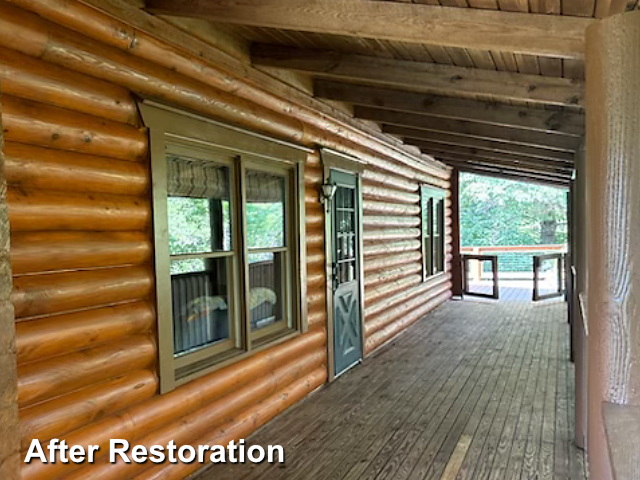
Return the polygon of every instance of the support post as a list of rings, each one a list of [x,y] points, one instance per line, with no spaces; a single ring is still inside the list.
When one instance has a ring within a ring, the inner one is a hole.
[[[4,159],[3,154],[4,148],[2,122],[1,118],[2,106],[0,96],[0,478],[7,480],[18,480],[20,476],[20,438],[17,403],[17,380],[15,334],[14,312],[10,297],[12,289],[12,272],[9,253],[9,227],[6,200],[6,182],[4,174]]]
[[[640,11],[605,18],[588,28],[586,56],[587,140],[588,249],[589,271],[588,298],[588,444],[590,479],[609,480],[613,478],[608,446],[603,421],[603,401],[618,404],[640,404],[640,256],[640,136],[640,27]]]
[[[572,337],[574,348],[575,378],[575,442],[577,446],[583,449],[587,447],[587,403],[588,399],[587,384],[587,348],[588,336],[586,313],[583,308],[584,303],[582,299],[586,298],[588,281],[587,240],[588,233],[587,229],[586,164],[586,153],[583,145],[575,157],[575,169],[576,173],[574,183],[572,209],[574,234],[573,239],[572,257],[575,270],[575,280],[573,292],[573,308]]]
[[[450,200],[451,204],[452,228],[452,261],[451,265],[452,293],[455,296],[463,296],[462,264],[460,248],[461,244],[460,231],[459,193],[459,170],[454,168],[451,175],[450,184],[451,196]]]

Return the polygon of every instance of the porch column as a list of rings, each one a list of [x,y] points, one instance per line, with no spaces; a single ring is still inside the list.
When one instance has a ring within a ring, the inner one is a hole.
[[[1,114],[0,116],[0,478],[8,480],[18,480],[20,476],[20,440],[17,405],[17,386],[16,363],[15,331],[13,305],[10,300],[10,296],[12,288],[12,276],[9,252],[9,230],[6,200],[6,183],[4,175],[3,140]],[[0,114],[2,107],[0,102]]]
[[[463,287],[462,286],[462,273],[460,247],[460,223],[459,200],[459,170],[454,168],[451,175],[450,184],[451,197],[450,199],[452,223],[452,260],[451,265],[452,287],[452,294],[455,296],[462,296]]]
[[[612,474],[604,428],[602,403],[606,401],[618,404],[640,404],[640,49],[640,11],[606,18],[588,28],[586,56],[587,160],[588,236],[588,319],[589,323],[588,354],[588,444],[590,475],[592,479],[611,480]]]

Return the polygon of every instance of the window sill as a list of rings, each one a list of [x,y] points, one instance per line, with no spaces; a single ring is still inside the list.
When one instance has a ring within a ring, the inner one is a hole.
[[[260,352],[276,346],[303,334],[297,330],[288,329],[279,331],[254,341],[253,348],[249,351],[234,349],[226,351],[208,359],[208,362],[202,362],[210,365],[199,368],[192,366],[186,366],[176,371],[175,387],[178,387],[198,378],[202,377],[230,365],[246,359]],[[184,373],[180,374],[181,370]]]
[[[446,270],[432,275],[431,276],[423,277],[423,283],[431,282],[442,277],[447,275],[448,273]]]

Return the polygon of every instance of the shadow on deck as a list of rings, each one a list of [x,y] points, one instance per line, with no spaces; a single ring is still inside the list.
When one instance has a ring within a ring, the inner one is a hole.
[[[439,308],[357,367],[271,422],[247,440],[247,444],[281,444],[286,452],[286,465],[215,465],[197,476],[197,480],[302,479],[450,480],[479,479],[563,479],[580,480],[586,478],[583,453],[573,445],[573,366],[568,360],[568,329],[564,302],[544,304],[451,301]]]

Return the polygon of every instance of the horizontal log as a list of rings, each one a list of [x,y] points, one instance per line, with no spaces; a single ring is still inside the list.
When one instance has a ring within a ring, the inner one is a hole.
[[[419,202],[420,198],[419,194],[409,193],[383,187],[364,184],[362,187],[362,191],[363,197],[375,200],[414,204]]]
[[[543,132],[578,137],[585,135],[585,115],[561,111],[553,111],[515,106],[494,102],[485,102],[468,99],[456,98],[399,90],[379,88],[363,85],[358,85],[320,80],[315,80],[314,85],[314,94],[318,97],[338,101],[343,101],[358,105],[374,107],[397,111],[422,114],[436,117],[456,119]]]
[[[395,323],[400,319],[409,319],[421,312],[425,311],[425,305],[429,305],[433,300],[439,298],[443,295],[451,295],[451,283],[447,282],[439,285],[427,292],[404,303],[382,315],[378,315],[375,319],[365,324],[365,333],[367,340],[371,338],[375,338],[376,333]],[[432,309],[427,307],[427,311]]]
[[[150,185],[149,168],[141,162],[133,162],[83,154],[10,142],[5,142],[5,173],[8,184],[19,188],[71,192],[101,193],[119,195],[140,196],[147,193]]]
[[[401,252],[405,252],[417,250],[421,248],[421,242],[418,240],[406,240],[402,241],[388,242],[381,243],[365,244],[363,251],[364,258],[379,255],[387,255]]]
[[[81,271],[58,273],[43,275],[27,275],[14,278],[14,288],[11,296],[17,319],[40,315],[45,315],[114,304],[118,303],[146,298],[151,293],[153,285],[153,276],[147,268],[141,267],[121,267],[87,271]]]
[[[135,161],[144,158],[147,152],[147,137],[144,131],[136,127],[65,109],[7,95],[3,95],[3,106],[2,117],[5,140],[64,150],[69,150],[89,154]]]
[[[239,441],[296,403],[301,400],[325,383],[327,379],[327,371],[325,365],[315,370],[308,375],[291,384],[281,393],[273,395],[261,403],[247,410],[229,422],[221,426],[215,432],[208,432],[206,436],[201,439],[193,441],[194,445],[206,444],[211,445],[226,445],[232,440]],[[133,480],[159,480],[169,478],[184,478],[198,469],[199,464],[178,462],[167,466],[163,465],[156,465],[136,476]]]
[[[447,178],[450,174],[447,168],[427,157],[416,154],[376,133],[365,133],[348,118],[336,122],[335,117],[319,113],[316,109],[291,102],[287,96],[280,98],[265,91],[262,81],[250,86],[245,77],[219,69],[219,62],[210,63],[204,60],[212,51],[211,46],[204,43],[191,55],[179,53],[185,49],[167,47],[166,38],[160,41],[83,5],[68,5],[64,10],[53,8],[49,2],[29,1],[20,2],[30,9],[37,10],[40,16],[62,21],[89,36],[99,37],[96,41],[69,31],[28,12],[9,6],[0,7],[0,44],[43,59],[52,63],[124,86],[135,92],[151,96],[215,117],[308,145],[321,144],[361,158],[371,164],[410,178],[424,174]],[[148,62],[144,62],[124,52],[105,47],[105,43],[142,57]],[[12,41],[17,36],[26,40],[18,46]],[[289,95],[298,98],[299,93],[290,88]],[[263,81],[273,85],[272,79],[265,75]],[[130,9],[133,17],[140,13],[139,9]],[[184,33],[174,28],[173,33],[179,36]],[[193,37],[186,36],[187,43],[194,41]],[[318,102],[319,110],[323,109],[323,102]]]
[[[95,444],[102,445],[101,452],[108,451],[110,438],[125,438],[133,440],[210,405],[216,400],[232,394],[256,379],[267,378],[277,369],[284,365],[296,362],[310,352],[323,351],[326,337],[325,332],[319,330],[302,336],[257,354],[247,359],[190,382],[167,394],[153,397],[147,401],[133,407],[119,415],[112,415],[65,436],[68,444]],[[33,462],[23,470],[23,478],[37,478],[42,471],[40,462]],[[58,462],[57,466],[46,470],[47,475],[57,475],[66,468]]]
[[[420,260],[422,256],[420,252],[411,252],[407,253],[403,253],[390,256],[384,256],[368,259],[364,262],[364,269],[366,276],[369,276],[370,272],[408,264]]]
[[[145,198],[99,195],[67,194],[55,192],[28,192],[9,188],[7,192],[8,213],[12,231],[72,230],[79,231],[139,231],[149,228],[151,214],[150,209],[150,201]]]
[[[373,302],[383,297],[387,297],[401,291],[423,282],[423,278],[421,274],[411,274],[373,286],[368,286],[365,290],[365,305],[369,306],[373,304]]]
[[[225,403],[233,403],[229,396],[258,379],[272,378],[272,372],[283,366],[294,363],[309,353],[323,350],[326,338],[324,331],[317,330],[254,355],[246,359],[188,383],[162,396],[156,396],[117,415],[112,415],[73,432],[65,437],[68,445],[75,444],[83,445],[94,444],[102,446],[99,454],[105,455],[111,438],[124,438],[133,441],[164,426],[213,404],[213,402],[226,397]],[[39,462],[32,462],[23,466],[23,479],[28,480],[45,477],[54,478],[64,473],[77,469],[80,465],[46,464]]]
[[[54,231],[52,232],[14,232],[11,237],[11,261],[14,275],[28,274],[61,270],[85,269],[132,265],[139,265],[150,262],[152,253],[151,240],[146,232],[66,232]]]
[[[320,203],[319,199],[320,195],[319,190],[319,186],[314,184],[314,185],[305,184],[304,197],[305,205],[315,205]]]
[[[392,229],[369,230],[365,230],[363,233],[363,238],[364,242],[388,241],[391,240],[402,240],[419,237],[421,233],[420,228],[390,228]]]
[[[404,316],[373,334],[366,339],[365,346],[365,354],[369,354],[399,333],[403,331],[412,324],[419,320],[432,310],[443,303],[452,296],[450,290],[446,291],[426,302],[419,308]]]
[[[306,189],[311,186],[317,186],[323,183],[324,177],[324,173],[322,168],[319,168],[305,164],[304,176],[305,184]]]
[[[265,67],[284,69],[312,75],[319,78],[363,84],[372,86],[457,97],[476,98],[489,100],[528,102],[532,104],[580,107],[584,107],[584,83],[563,78],[518,73],[405,60],[384,58],[332,51],[253,43],[251,47],[251,60],[253,65]]]
[[[21,446],[24,451],[28,448],[32,439],[37,439],[43,443],[54,437],[58,438],[75,429],[152,397],[156,394],[158,381],[154,373],[149,370],[136,370],[98,384],[93,385],[33,406],[25,408],[20,411],[21,428]]]
[[[120,339],[147,332],[155,328],[155,314],[152,305],[146,302],[135,302],[120,305],[60,315],[44,317],[30,321],[16,323],[16,341],[17,359],[20,364],[96,346],[102,343],[112,343]]]
[[[246,409],[250,408],[280,391],[284,390],[293,383],[322,367],[326,360],[326,353],[319,351],[315,351],[301,358],[295,363],[288,364],[277,369],[265,378],[259,378],[237,391],[212,403],[212,404],[185,417],[177,419],[158,430],[142,436],[136,443],[149,448],[153,445],[165,445],[172,440],[178,445],[189,444],[210,433],[212,429],[224,424]],[[144,470],[150,466],[145,464],[127,464],[120,462],[114,465],[109,462],[104,457],[95,469],[89,465],[84,475],[103,480],[117,480],[126,477],[131,478],[136,472]]]
[[[380,172],[366,168],[362,174],[362,179],[365,184],[374,184],[381,185],[409,192],[415,192],[419,189],[419,185],[417,181],[409,181],[397,176]],[[440,183],[442,180],[433,178]]]
[[[326,326],[327,317],[325,312],[320,310],[315,311],[308,313],[308,323],[309,329],[320,328],[318,327]]]
[[[381,216],[364,215],[363,218],[363,225],[365,229],[373,227],[377,228],[385,226],[392,227],[414,227],[420,224],[420,218],[415,216],[409,217]]]
[[[5,48],[0,48],[0,83],[2,83],[3,93],[36,101],[123,123],[135,124],[137,116],[136,105],[128,90],[96,78],[83,75]]]
[[[392,215],[418,215],[420,212],[420,207],[416,205],[397,204],[368,200],[369,199],[363,201],[363,209],[365,213],[370,213]]]
[[[37,362],[28,363],[18,367],[18,405],[22,408],[40,401],[67,393],[73,390],[120,375],[126,372],[148,368],[155,362],[156,348],[152,339],[145,336],[138,336],[124,339],[112,345],[106,345]]]
[[[424,300],[424,294],[432,294],[440,287],[449,283],[451,278],[450,274],[446,274],[430,278],[418,285],[408,288],[403,291],[388,297],[383,297],[376,302],[368,306],[365,310],[365,330],[368,337],[382,326],[387,324],[390,318],[394,318],[398,314],[398,310],[406,311],[416,307]]]

